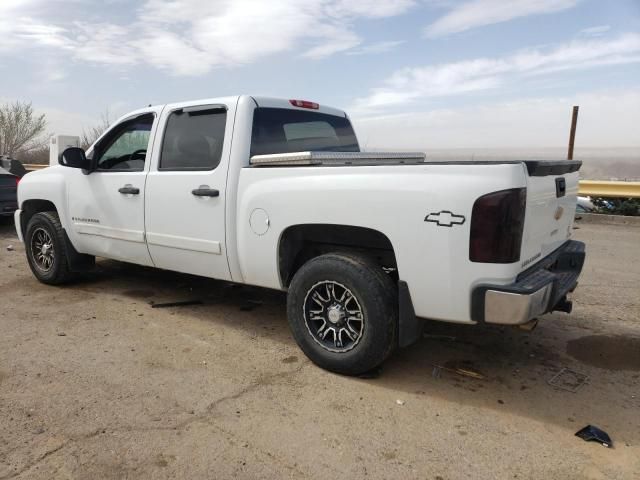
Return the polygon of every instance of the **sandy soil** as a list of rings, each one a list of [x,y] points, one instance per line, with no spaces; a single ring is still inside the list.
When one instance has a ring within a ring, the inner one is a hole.
[[[288,332],[283,294],[102,260],[97,271],[74,285],[56,288],[39,284],[31,275],[11,223],[0,224],[0,478],[92,479],[105,478],[324,478],[489,479],[493,478],[632,479],[640,477],[640,228],[581,225],[574,237],[588,243],[588,258],[573,313],[547,315],[533,333],[514,329],[428,324],[424,340],[396,354],[375,378],[357,379],[332,375],[313,366],[298,349]],[[588,381],[574,393],[551,387],[547,382],[564,367],[588,376]],[[612,449],[578,439],[573,433],[589,423],[608,431],[615,443]],[[434,365],[465,365],[485,374],[485,379],[468,378],[445,370],[434,376]],[[202,305],[156,309],[149,304],[200,298]]]

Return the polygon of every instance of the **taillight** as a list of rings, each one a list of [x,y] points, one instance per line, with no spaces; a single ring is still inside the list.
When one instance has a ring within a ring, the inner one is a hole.
[[[526,201],[526,188],[517,188],[490,193],[477,199],[473,206],[470,230],[470,244],[469,257],[472,262],[493,263],[512,263],[519,260],[523,233]]]
[[[311,109],[319,109],[319,104],[317,103],[305,100],[297,100],[291,99],[293,100],[289,100],[290,104],[297,107]]]

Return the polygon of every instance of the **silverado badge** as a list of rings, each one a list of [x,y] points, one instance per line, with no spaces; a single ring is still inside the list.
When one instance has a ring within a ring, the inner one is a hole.
[[[450,211],[446,211],[442,211],[428,214],[423,221],[436,223],[438,226],[442,226],[451,227],[454,225],[462,225],[465,221],[465,217],[462,215],[458,215],[454,214]]]

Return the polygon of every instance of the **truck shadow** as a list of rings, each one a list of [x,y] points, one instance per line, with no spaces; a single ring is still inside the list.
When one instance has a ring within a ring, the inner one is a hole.
[[[372,388],[391,389],[410,401],[427,402],[434,396],[456,403],[536,418],[572,430],[593,422],[615,430],[617,435],[640,442],[638,429],[628,418],[636,407],[631,395],[638,380],[640,367],[632,363],[622,370],[598,368],[568,349],[568,344],[586,333],[578,315],[553,314],[544,318],[536,330],[528,332],[511,327],[457,325],[427,321],[423,338],[413,346],[397,351],[372,378],[352,380],[366,383]],[[294,345],[286,320],[286,297],[285,293],[109,261],[101,261],[97,272],[81,288],[99,291],[107,285],[133,301],[159,304],[178,301],[201,301],[201,305],[169,308],[181,315],[245,331],[252,336],[262,336],[266,340]],[[548,381],[565,367],[589,377],[574,393],[551,386]],[[612,351],[620,348],[614,344],[609,346]],[[455,373],[460,366],[464,372]],[[333,375],[320,371],[319,375]],[[598,318],[590,319],[597,324]]]
[[[8,236],[15,237],[16,235],[15,228],[13,218],[12,216],[0,216],[0,236],[5,237],[10,237]]]
[[[433,322],[427,322],[424,338],[411,347],[399,351],[386,363],[378,383],[385,388],[406,392],[409,398],[417,399],[437,396],[452,402],[533,418],[575,431],[590,423],[609,429],[628,443],[640,441],[640,431],[633,420],[639,404],[636,394],[640,368],[640,338],[635,331],[622,335],[587,335],[573,324],[581,319],[560,314],[553,314],[543,319],[542,324],[531,333],[508,327],[480,326],[463,326]],[[569,381],[555,386],[549,382],[564,369]],[[593,344],[602,344],[600,350],[593,349]],[[602,357],[615,359],[606,362]]]
[[[97,262],[96,270],[84,275],[68,287],[94,295],[107,294],[111,296],[122,296],[134,309],[145,304],[149,315],[165,309],[175,315],[185,316],[214,324],[222,324],[251,332],[264,331],[270,339],[285,343],[292,342],[286,319],[286,293],[282,292],[147,267],[102,259]]]

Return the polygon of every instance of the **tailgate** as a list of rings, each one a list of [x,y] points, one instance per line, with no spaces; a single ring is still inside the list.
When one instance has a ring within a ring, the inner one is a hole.
[[[535,161],[526,163],[528,173],[525,221],[521,254],[521,270],[526,269],[558,248],[570,238],[573,224],[577,200],[580,162],[576,161]]]

